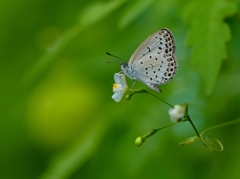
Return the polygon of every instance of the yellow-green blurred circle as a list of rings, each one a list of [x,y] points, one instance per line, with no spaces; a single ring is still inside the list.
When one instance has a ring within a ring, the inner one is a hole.
[[[79,135],[84,127],[84,124],[91,114],[96,102],[96,97],[93,91],[93,87],[91,84],[84,82],[84,78],[80,78],[76,76],[64,65],[60,65],[57,69],[55,69],[43,80],[37,85],[30,96],[28,105],[27,118],[27,125],[29,129],[29,134],[34,141],[34,142],[44,148],[50,149],[54,149],[62,146],[70,141]]]

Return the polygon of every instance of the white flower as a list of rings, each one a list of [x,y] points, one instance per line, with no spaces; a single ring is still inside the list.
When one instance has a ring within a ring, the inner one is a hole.
[[[170,117],[173,122],[179,121],[180,119],[184,117],[184,113],[185,111],[184,107],[183,107],[179,105],[175,105],[174,108],[170,109],[169,112]]]
[[[116,73],[115,72],[114,77],[115,84],[113,84],[113,90],[114,94],[112,95],[112,99],[116,101],[116,102],[120,102],[125,93],[127,92],[128,88],[125,77],[125,75],[120,73]]]

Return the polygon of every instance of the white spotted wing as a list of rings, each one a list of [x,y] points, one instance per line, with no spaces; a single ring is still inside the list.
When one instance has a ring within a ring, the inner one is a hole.
[[[128,64],[121,64],[121,67],[124,73],[129,77],[134,80],[138,80],[144,83],[152,89],[160,92],[161,91],[157,85],[162,84],[168,83],[172,79],[176,73],[178,65],[175,55],[175,50],[176,48],[174,39],[172,33],[168,29],[164,28],[157,31],[152,34],[144,41],[142,43],[135,51],[131,57]]]

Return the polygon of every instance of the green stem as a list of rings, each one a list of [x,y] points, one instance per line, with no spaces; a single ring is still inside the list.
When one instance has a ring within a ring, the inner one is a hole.
[[[174,108],[172,105],[162,99],[155,95],[151,93],[145,89],[143,88],[144,89],[130,90],[130,93],[125,96],[127,100],[130,100],[133,95],[139,93],[147,93],[155,97],[163,102],[172,108]]]
[[[147,93],[155,97],[163,102],[172,108],[174,108],[172,105],[162,99],[155,95],[151,93],[146,90],[146,94]]]
[[[220,124],[209,128],[205,130],[201,133],[202,135],[206,132],[213,129],[226,126],[229,125],[236,124],[234,123],[239,123],[240,121],[240,119],[236,119],[236,120],[231,121]]]
[[[168,127],[172,126],[180,122],[176,122],[172,123],[166,126],[156,129],[152,129],[146,134],[141,137],[145,139],[144,140],[153,135],[160,130],[161,130]]]
[[[198,138],[200,138],[200,136],[196,128],[189,115],[188,114],[188,104],[187,101],[184,105],[185,113],[184,111],[184,116],[182,121],[189,121],[192,126],[194,130],[197,135]]]
[[[190,144],[198,140],[200,140],[205,147],[210,150],[214,152],[219,152],[223,151],[224,148],[222,143],[221,142],[221,141],[216,138],[209,136],[204,137],[204,136],[207,131],[221,127],[226,127],[224,126],[232,125],[236,123],[240,123],[240,119],[236,119],[236,120],[223,123],[209,128],[205,130],[199,134],[194,125],[189,116],[185,115],[187,121],[188,120],[190,122],[194,129],[197,135],[189,138],[179,143],[179,145],[183,146],[186,145]],[[219,148],[213,147],[212,148],[213,144],[214,143],[219,145]]]
[[[190,117],[191,116],[187,116],[187,120],[189,121],[192,126],[194,130],[197,135],[197,137],[201,138],[200,137],[200,136],[195,126]]]

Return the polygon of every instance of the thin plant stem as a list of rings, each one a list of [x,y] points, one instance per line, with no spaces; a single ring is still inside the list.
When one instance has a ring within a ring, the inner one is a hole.
[[[198,137],[200,138],[200,136],[195,126],[190,117],[189,115],[187,120],[189,121],[193,128]]]
[[[143,136],[144,139],[145,137],[145,139],[151,136],[160,130],[161,130],[168,127],[172,126],[180,122],[174,122],[176,123],[172,123],[166,126],[156,129],[151,129],[148,133]]]
[[[155,97],[163,102],[172,108],[174,108],[172,105],[162,99],[155,95],[151,93],[146,90],[147,93]]]
[[[234,123],[239,123],[240,121],[240,119],[236,119],[236,120],[231,121],[220,124],[209,128],[203,131],[202,134],[208,131],[216,128],[223,127],[229,125],[236,124]]]

